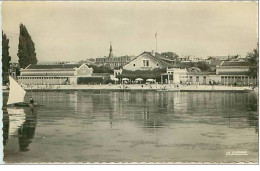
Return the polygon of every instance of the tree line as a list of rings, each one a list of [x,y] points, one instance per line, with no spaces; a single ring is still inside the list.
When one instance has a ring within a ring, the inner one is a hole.
[[[36,55],[35,49],[35,45],[30,35],[27,30],[26,26],[21,23],[20,26],[19,40],[18,49],[18,53],[17,53],[19,65],[20,65],[20,68],[24,68],[28,66],[30,64],[36,64],[38,61]],[[3,83],[9,82],[8,81],[8,77],[10,69],[11,56],[9,54],[9,48],[10,48],[9,44],[9,40],[4,32],[2,30],[2,75]]]

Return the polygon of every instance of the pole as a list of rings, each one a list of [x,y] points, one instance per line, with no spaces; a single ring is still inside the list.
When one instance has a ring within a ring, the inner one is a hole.
[[[156,53],[157,51],[157,36],[156,38]]]
[[[157,30],[155,34],[156,44],[156,51],[154,52],[157,52]]]

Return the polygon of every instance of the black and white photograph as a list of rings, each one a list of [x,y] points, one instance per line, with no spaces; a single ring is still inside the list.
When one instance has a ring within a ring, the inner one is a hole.
[[[3,164],[175,164],[258,164],[259,160],[258,65],[259,48],[258,29],[258,1],[182,1],[81,1],[74,2],[62,1],[57,2],[31,1],[2,1],[1,6],[2,50],[2,138]]]

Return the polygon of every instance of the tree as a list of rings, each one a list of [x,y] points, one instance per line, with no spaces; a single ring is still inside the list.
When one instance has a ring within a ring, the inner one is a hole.
[[[197,64],[197,67],[202,71],[209,71],[210,69],[209,63],[208,65],[206,62],[201,62],[200,60]]]
[[[34,43],[31,38],[31,37],[28,32],[25,26],[26,25],[20,24],[20,31],[19,40],[18,51],[17,55],[19,59],[19,63],[21,68],[25,68],[26,67],[30,64],[35,64],[37,63],[37,59],[35,49]]]
[[[254,49],[253,52],[249,52],[246,57],[246,58],[250,65],[249,70],[249,75],[252,77],[257,77],[258,71],[258,56],[259,54],[258,49]]]
[[[113,73],[113,71],[110,67],[102,66],[98,66],[91,64],[89,64],[88,67],[91,67],[93,69],[93,73]]]
[[[180,56],[174,52],[165,52],[160,54],[167,58],[173,60],[175,60]]]
[[[5,35],[2,31],[2,75],[3,81],[4,83],[7,79],[10,66],[11,56],[9,56],[9,40],[6,35],[6,33]]]

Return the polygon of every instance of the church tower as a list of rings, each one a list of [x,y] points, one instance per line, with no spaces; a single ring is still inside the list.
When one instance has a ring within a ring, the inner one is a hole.
[[[110,42],[109,57],[108,55],[109,58],[113,58],[113,52],[111,51],[113,51],[112,47],[112,43]]]

